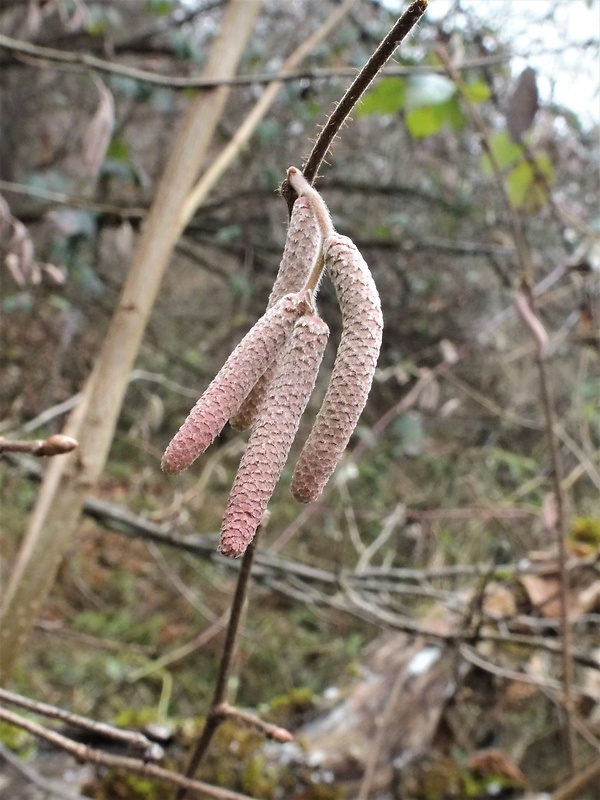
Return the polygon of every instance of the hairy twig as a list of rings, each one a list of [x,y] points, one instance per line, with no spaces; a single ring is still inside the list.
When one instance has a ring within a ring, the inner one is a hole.
[[[335,137],[363,94],[382,69],[399,45],[418,22],[427,9],[428,0],[415,0],[398,20],[373,53],[365,65],[360,71],[340,101],[322,129],[302,170],[307,180],[312,183],[317,175],[319,168],[327,153]]]
[[[274,76],[261,96],[242,122],[229,142],[210,165],[191,191],[182,207],[180,215],[180,226],[182,230],[189,221],[195,211],[222,174],[237,156],[273,103],[283,84]],[[286,60],[284,64],[284,69],[294,68],[336,28],[355,2],[355,0],[345,0],[311,36],[304,40]]]

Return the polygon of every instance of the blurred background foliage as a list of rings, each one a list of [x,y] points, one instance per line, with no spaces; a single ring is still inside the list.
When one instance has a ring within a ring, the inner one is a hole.
[[[371,267],[382,298],[385,322],[382,356],[371,396],[349,452],[323,501],[304,510],[289,496],[290,465],[283,474],[260,545],[287,559],[331,572],[515,564],[540,552],[552,560],[556,540],[545,510],[552,483],[533,342],[512,308],[512,293],[522,278],[498,182],[457,87],[442,67],[435,47],[445,46],[460,69],[469,100],[482,116],[513,207],[531,245],[538,313],[550,336],[549,363],[555,394],[572,555],[594,557],[600,545],[600,246],[598,120],[591,119],[577,93],[578,70],[597,59],[598,29],[576,29],[555,45],[563,3],[540,0],[530,42],[522,34],[532,4],[459,2],[431,13],[397,53],[397,59],[373,85],[336,142],[317,185],[329,205],[337,228],[354,239]],[[0,194],[7,203],[0,213],[0,433],[41,437],[60,430],[66,410],[43,414],[77,395],[95,360],[182,110],[193,93],[13,55],[0,48]],[[342,26],[308,58],[305,76],[285,84],[271,113],[182,236],[146,334],[106,470],[95,494],[184,537],[215,534],[244,442],[229,429],[189,472],[172,479],[160,474],[160,457],[167,442],[230,351],[263,311],[285,241],[286,207],[276,191],[290,164],[301,166],[316,132],[351,79],[395,19],[394,9],[374,0],[358,0]],[[18,691],[128,725],[151,721],[185,728],[209,703],[234,576],[220,561],[125,537],[98,517],[84,520],[13,684]],[[299,725],[326,704],[328,686],[341,690],[360,674],[366,646],[388,628],[385,618],[358,612],[348,600],[324,604],[283,579],[259,581],[251,596],[232,694],[244,706],[278,709],[285,724]],[[221,21],[223,3],[168,0],[22,3],[0,2],[0,33],[50,47],[100,56],[167,76],[196,74]],[[331,12],[334,2],[267,0],[241,68],[244,74],[275,72],[288,54]],[[497,722],[514,732],[526,718],[530,738],[504,733],[498,740],[537,788],[546,789],[561,776],[541,769],[532,748],[555,730],[559,714],[541,691],[534,715],[530,696],[518,723]],[[0,463],[2,576],[5,580],[20,546],[36,485],[13,462]],[[364,596],[415,620],[449,614],[448,603],[473,587],[473,576],[466,583],[454,578],[440,596],[394,596],[373,590]],[[466,756],[491,739],[473,724],[457,747],[464,756],[456,795],[445,778],[441,789],[413,788],[414,797],[488,796],[481,782],[468,792]],[[229,140],[263,89],[259,83],[234,88],[214,151]],[[577,679],[586,691],[585,728],[597,749],[600,736],[597,672],[579,669]],[[257,765],[254,744],[245,774],[221,779],[257,796],[280,797]],[[108,94],[115,106],[106,152],[95,167],[85,156]],[[597,647],[599,604],[591,602],[574,621],[577,648],[591,652]],[[331,368],[341,325],[332,287],[325,281],[318,304],[333,332],[324,367]],[[553,64],[572,64],[576,52],[571,105],[553,93]],[[537,614],[531,593],[508,572],[507,586],[516,608]],[[324,368],[298,440],[305,436],[327,382]],[[593,1],[569,4],[575,17],[600,10]],[[557,676],[558,665],[534,663],[538,675]],[[153,797],[140,783],[118,797]],[[530,651],[511,655],[526,670],[533,670]],[[557,641],[556,616],[540,629]],[[512,707],[506,698],[494,700],[497,715]],[[21,223],[28,246],[14,241]],[[597,581],[588,575],[575,594]]]

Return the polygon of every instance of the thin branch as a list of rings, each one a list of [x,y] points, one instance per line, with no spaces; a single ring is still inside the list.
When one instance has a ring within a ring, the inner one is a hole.
[[[76,742],[57,732],[46,728],[32,721],[4,709],[0,708],[0,720],[26,731],[36,737],[42,739],[71,754],[76,760],[109,767],[115,769],[120,769],[181,787],[188,791],[220,800],[254,800],[246,795],[224,789],[199,781],[187,778],[178,773],[147,762],[141,759],[106,753],[81,743]]]
[[[417,23],[427,9],[428,0],[415,0],[398,20],[385,37],[356,77],[323,127],[302,170],[304,176],[311,184],[317,175],[319,168],[339,130],[363,94],[404,39]]]
[[[275,725],[264,721],[255,715],[236,708],[226,703],[223,703],[214,709],[214,713],[224,719],[230,719],[257,730],[268,738],[281,743],[288,743],[294,741],[294,736],[288,731],[280,726]]]
[[[37,457],[47,457],[61,455],[71,452],[78,447],[78,442],[71,437],[60,434],[55,434],[44,440],[12,440],[4,437],[0,437],[0,456],[5,453],[27,453]]]
[[[155,753],[155,744],[140,732],[121,729],[105,723],[93,720],[65,710],[61,708],[41,702],[35,701],[0,687],[0,701],[17,706],[47,717],[60,720],[75,727],[91,731],[103,737],[117,741],[144,751],[144,757],[154,759],[158,757]]]
[[[88,54],[40,46],[4,35],[0,35],[0,47],[8,52],[40,61],[39,68],[45,68],[48,62],[67,65],[79,69],[96,71],[121,76],[145,83],[175,90],[195,89],[208,90],[221,86],[240,87],[253,85],[268,84],[274,81],[283,82],[330,80],[334,78],[353,77],[356,73],[355,68],[318,68],[298,70],[288,66],[276,73],[259,73],[223,79],[206,79],[197,74],[185,77],[163,75],[117,63]],[[386,75],[403,77],[423,73],[443,73],[443,68],[432,66],[411,66],[386,68]],[[499,55],[474,59],[461,65],[461,69],[468,70],[504,63],[510,58],[505,55]],[[33,60],[32,66],[39,66]]]
[[[219,712],[226,700],[229,678],[239,629],[247,599],[248,590],[250,582],[255,551],[260,532],[260,526],[255,536],[243,556],[235,592],[232,603],[228,626],[210,711],[207,716],[203,730],[196,743],[185,772],[186,777],[191,777],[196,774],[211,741],[223,717]],[[175,796],[175,800],[183,800],[186,795],[186,787],[180,787]]]

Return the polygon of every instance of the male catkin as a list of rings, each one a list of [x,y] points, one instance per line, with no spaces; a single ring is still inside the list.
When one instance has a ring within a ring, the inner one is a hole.
[[[283,352],[240,465],[230,494],[221,529],[220,551],[226,556],[239,556],[244,552],[254,537],[285,463],[302,415],[314,386],[329,334],[328,325],[317,315],[308,315],[299,319]]]
[[[285,294],[300,291],[319,256],[321,247],[321,233],[310,203],[306,198],[299,197],[294,204],[288,228],[284,250],[274,285],[268,300],[267,310],[277,303]],[[268,384],[272,380],[278,360],[274,360],[257,382],[241,405],[239,410],[230,420],[232,427],[241,431],[251,427],[257,418],[262,403],[266,395]]]
[[[163,456],[161,465],[164,473],[175,474],[187,469],[200,454],[209,446],[231,416],[237,412],[241,403],[289,337],[295,323],[303,314],[312,309],[312,297],[304,290],[283,297],[259,320],[240,342],[189,414],[186,420],[170,442]]]
[[[301,502],[309,502],[318,497],[335,468],[345,449],[365,405],[372,382],[381,345],[383,322],[379,295],[368,267],[354,243],[345,236],[334,234],[324,240],[323,247],[325,262],[336,290],[342,314],[342,334],[328,390],[309,437],[303,448],[292,479],[292,495]]]

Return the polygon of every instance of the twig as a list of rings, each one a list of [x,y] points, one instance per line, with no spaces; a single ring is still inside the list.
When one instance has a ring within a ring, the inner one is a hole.
[[[365,91],[378,74],[400,44],[417,23],[427,9],[428,0],[416,0],[409,7],[384,38],[356,77],[323,127],[302,170],[305,178],[312,183],[318,172],[319,168],[339,130]]]
[[[55,434],[44,440],[11,440],[4,437],[0,437],[0,455],[7,453],[27,453],[37,457],[47,457],[59,455],[63,455],[72,451],[78,446],[78,442],[71,437],[60,434]]]
[[[185,77],[161,75],[157,73],[131,67],[106,60],[93,55],[46,47],[15,39],[4,35],[0,35],[0,47],[11,53],[24,55],[32,59],[41,60],[40,68],[46,67],[48,62],[65,64],[77,68],[88,69],[130,78],[145,83],[177,90],[191,89],[209,90],[219,86],[242,87],[252,85],[268,84],[275,80],[285,82],[327,80],[334,78],[354,76],[357,70],[351,68],[309,69],[298,70],[288,67],[277,73],[259,73],[218,80],[214,79],[208,80],[197,75]],[[385,74],[403,77],[421,73],[438,73],[444,70],[434,66],[389,67]],[[461,65],[461,69],[466,70],[504,63],[510,59],[505,55],[499,55],[474,59]],[[34,66],[39,66],[34,62],[29,62]]]
[[[186,777],[191,777],[196,773],[211,741],[222,719],[218,710],[226,700],[230,672],[239,628],[246,600],[251,577],[253,560],[260,531],[260,527],[243,556],[235,592],[232,603],[228,626],[210,711],[207,716],[203,730],[196,743],[185,772]],[[184,800],[186,793],[186,787],[182,787],[176,792],[175,800]]]
[[[32,700],[2,688],[0,688],[0,701],[17,706],[47,717],[60,720],[73,726],[91,731],[103,737],[115,740],[144,751],[144,757],[154,759],[158,757],[152,752],[156,749],[154,743],[140,732],[120,729],[105,723],[89,719],[52,705]]]
[[[290,732],[280,726],[275,725],[264,721],[255,715],[236,708],[226,703],[222,703],[214,709],[214,713],[218,716],[224,719],[231,719],[253,728],[259,731],[268,738],[283,743],[293,742],[294,737]]]
[[[254,800],[246,795],[224,789],[199,781],[187,778],[178,773],[147,762],[141,759],[106,753],[84,744],[78,743],[59,733],[48,729],[32,721],[4,709],[0,708],[0,719],[52,744],[57,747],[71,754],[76,760],[124,770],[178,786],[201,795],[203,794],[216,800]]]

